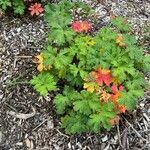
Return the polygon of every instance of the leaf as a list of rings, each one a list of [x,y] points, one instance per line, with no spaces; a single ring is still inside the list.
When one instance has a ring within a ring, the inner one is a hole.
[[[59,94],[55,97],[54,101],[57,111],[58,114],[63,114],[65,111],[67,106],[70,105],[70,101],[67,96],[64,96],[60,94]]]
[[[129,34],[124,34],[124,40],[126,44],[127,45],[133,47],[131,46],[135,47],[134,46],[137,42],[136,38],[133,36]]]
[[[75,77],[76,77],[80,69],[74,64],[73,65],[71,64],[69,65],[70,71],[73,75]]]
[[[117,124],[119,124],[120,118],[118,115],[113,118],[109,120],[110,124],[113,126]]]
[[[62,127],[65,128],[65,132],[69,134],[72,134],[84,132],[88,130],[88,128],[86,124],[87,122],[87,116],[80,114],[71,112],[71,113],[67,115],[63,118],[62,119]]]
[[[103,27],[97,35],[96,37],[99,42],[99,39],[103,38],[101,39],[104,41],[110,41],[115,39],[117,35],[117,33],[115,32],[110,28]],[[106,43],[105,43],[106,45],[108,44]]]
[[[87,91],[83,90],[79,93],[82,93],[80,94],[80,98],[78,97],[73,103],[74,106],[73,109],[78,112],[82,114],[88,115],[91,114],[91,113],[96,111],[95,109],[97,108],[97,112],[99,107],[100,108],[98,95],[94,94],[96,93],[91,93]]]
[[[14,8],[13,8],[15,13],[18,14],[22,15],[23,13],[24,15],[25,6],[23,2],[21,1],[23,0],[14,0],[13,3]]]
[[[136,70],[135,69],[132,65],[126,64],[121,66],[120,66],[117,68],[113,68],[112,73],[114,77],[116,77],[121,81],[123,81],[127,78],[127,74],[129,74],[133,76],[136,74]]]
[[[61,78],[65,78],[67,70],[65,69],[67,68],[61,68],[58,73],[58,77]]]
[[[131,109],[135,108],[137,102],[139,97],[141,97],[145,94],[144,93],[142,85],[143,87],[145,83],[143,78],[139,76],[136,77],[136,74],[135,77],[133,80],[129,81],[127,81],[125,87],[126,85],[126,90],[127,88],[128,92],[123,91],[120,98],[119,99],[119,104],[124,106],[129,110],[133,110]]]
[[[122,34],[118,34],[117,38],[116,39],[116,43],[121,47],[125,47],[126,45],[124,42],[124,38]]]
[[[126,19],[120,16],[118,17],[117,17],[112,20],[112,24],[120,30],[125,32],[129,32],[130,31],[130,27],[128,23],[127,24]]]
[[[80,72],[80,75],[83,80],[88,74],[86,71],[82,70],[78,71]]]
[[[43,95],[43,96],[48,94],[48,91],[51,91],[56,89],[56,83],[53,76],[49,73],[48,72],[45,72],[41,73],[37,76],[33,76],[33,79],[29,82],[35,87],[33,88],[41,94],[39,95]]]
[[[55,59],[54,64],[55,68],[59,70],[65,67],[69,66],[69,65],[72,61],[72,57],[67,56],[65,53],[61,52],[60,52]]]
[[[91,130],[95,131],[93,132],[98,132],[100,130],[101,126],[105,126],[103,127],[109,130],[111,128],[111,124],[110,124],[109,120],[115,117],[115,114],[113,110],[113,105],[111,103],[107,103],[102,105],[101,105],[99,113],[93,114],[90,115],[90,118],[88,123],[91,128]]]
[[[149,71],[150,69],[150,56],[148,55],[144,57],[143,60],[143,67],[144,71]]]
[[[52,30],[50,35],[49,33],[49,40],[52,41],[56,42],[58,45],[63,45],[65,42],[65,38],[64,31],[61,27],[60,29],[53,29],[53,32]]]
[[[44,49],[42,53],[43,57],[43,62],[44,66],[48,67],[48,66],[52,65],[51,66],[53,65],[57,55],[57,50],[52,47],[53,46],[48,46],[45,50]]]
[[[100,106],[99,101],[95,100],[94,101],[94,97],[93,100],[92,100],[88,102],[90,109],[91,107],[92,112],[98,112],[96,111],[100,110]]]
[[[11,7],[12,5],[11,1],[9,0],[0,0],[0,5],[2,8],[2,9],[6,10],[8,8],[6,7]]]
[[[49,38],[50,42],[54,42],[58,44],[59,45],[63,45],[66,43],[64,42],[69,42],[74,39],[73,38],[75,34],[68,26],[71,22],[72,18],[72,16],[70,12],[70,9],[72,8],[72,7],[71,3],[67,2],[68,1],[64,2],[64,1],[57,4],[46,5],[45,7],[46,15],[45,13],[46,20],[51,29],[51,32],[49,34]],[[67,10],[66,8],[68,7],[69,9]],[[68,4],[67,5],[67,6],[64,5]]]
[[[76,35],[72,30],[68,29],[66,29],[66,31],[64,33],[65,38],[67,42],[69,42],[73,41],[74,36]]]
[[[86,99],[84,100],[75,101],[73,104],[75,106],[73,108],[74,110],[86,115],[90,114],[91,112],[91,110],[89,106],[88,105],[88,101]]]

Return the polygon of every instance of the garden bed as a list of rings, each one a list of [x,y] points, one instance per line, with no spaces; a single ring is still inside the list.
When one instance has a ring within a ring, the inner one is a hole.
[[[16,18],[5,15],[0,19],[0,75],[0,81],[1,85],[0,90],[0,113],[1,117],[0,124],[0,149],[5,150],[23,150],[27,149],[46,150],[64,150],[68,149],[97,150],[101,149],[104,150],[124,149],[137,150],[147,150],[150,145],[150,92],[145,90],[145,97],[141,99],[135,111],[131,114],[127,114],[123,115],[120,124],[115,126],[110,132],[106,132],[105,130],[98,134],[91,133],[74,135],[70,136],[65,134],[63,129],[60,129],[60,119],[56,113],[53,103],[53,93],[50,93],[47,97],[42,97],[37,94],[28,82],[36,72],[36,67],[33,61],[33,57],[39,53],[42,49],[47,40],[46,37],[47,26],[42,16],[35,18]],[[99,24],[94,28],[96,29],[108,24],[110,20],[110,15],[113,11],[114,14],[128,17],[131,22],[134,26],[134,32],[138,39],[140,45],[144,46],[145,53],[149,55],[149,37],[150,31],[148,32],[149,15],[150,5],[149,1],[144,1],[128,2],[124,1],[120,2],[114,2],[110,1],[97,4],[90,1],[86,1],[96,10],[99,15]],[[145,77],[148,81],[150,78],[150,74],[146,73]]]

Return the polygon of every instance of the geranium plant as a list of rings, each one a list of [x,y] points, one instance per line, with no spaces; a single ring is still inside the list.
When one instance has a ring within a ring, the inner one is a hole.
[[[50,28],[48,45],[36,58],[37,68],[40,73],[32,78],[31,83],[35,89],[42,95],[47,95],[49,91],[57,91],[54,101],[57,113],[62,117],[62,127],[65,128],[66,133],[72,134],[91,131],[98,132],[103,128],[110,129],[111,127],[119,122],[120,114],[134,109],[137,103],[139,98],[143,96],[145,83],[144,74],[150,67],[150,57],[144,55],[143,50],[137,46],[137,40],[132,34],[132,30],[125,18],[117,17],[112,20],[111,26],[102,28],[97,32],[96,36],[92,36],[86,33],[92,29],[92,24],[87,20],[80,20],[72,21],[73,16],[72,12],[79,6],[77,3],[73,3],[66,1],[62,1],[58,4],[46,5],[46,19]],[[85,5],[80,5],[82,8],[84,11]]]
[[[0,0],[0,8],[4,9],[2,10],[7,10],[8,8],[12,8],[14,11],[14,13],[19,14],[23,14],[25,9],[24,1],[22,0],[11,0],[13,1],[9,0]]]
[[[28,9],[30,13],[33,17],[33,15],[37,15],[41,14],[44,10],[42,5],[39,1],[39,3],[35,2],[32,0],[0,0],[0,8],[1,8],[5,11],[10,10],[8,9],[12,10],[13,9],[15,14],[23,15],[27,8],[27,11]]]

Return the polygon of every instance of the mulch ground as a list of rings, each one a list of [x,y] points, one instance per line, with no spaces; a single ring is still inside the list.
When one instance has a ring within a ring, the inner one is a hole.
[[[140,100],[135,111],[123,115],[120,124],[116,126],[109,132],[105,131],[105,130],[98,134],[90,133],[70,136],[65,134],[63,129],[60,129],[60,117],[56,114],[54,105],[53,104],[53,93],[50,93],[48,96],[44,97],[39,96],[28,83],[32,76],[37,74],[36,67],[32,60],[34,56],[40,52],[47,41],[46,36],[47,27],[42,16],[37,18],[32,19],[27,17],[19,18],[11,17],[4,15],[0,20],[0,96],[0,150],[25,150],[29,149],[40,150],[146,150],[150,149],[150,91],[145,91],[145,97]],[[84,0],[95,9],[99,18],[99,22],[96,26],[97,29],[104,25],[108,24],[110,20],[110,13],[113,13],[117,15],[126,16],[133,25],[135,35],[138,37],[139,45],[143,45],[145,53],[149,55],[150,37],[150,4],[147,0],[125,1],[112,1],[114,0],[103,1],[96,3],[91,0]],[[150,73],[146,73],[145,78],[150,81]]]

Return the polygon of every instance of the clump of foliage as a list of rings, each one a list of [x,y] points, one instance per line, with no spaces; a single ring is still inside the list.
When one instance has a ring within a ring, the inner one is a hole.
[[[92,28],[92,24],[85,20],[72,21],[73,16],[72,13],[77,6],[84,6],[82,9],[86,6],[77,3],[73,3],[66,1],[62,1],[58,4],[47,5],[45,9],[46,11],[46,19],[50,28],[48,45],[36,58],[37,68],[40,73],[32,78],[31,83],[35,89],[42,95],[46,95],[50,91],[56,91],[60,93],[54,97],[54,102],[58,114],[62,116],[62,127],[65,128],[66,133],[72,134],[90,131],[98,132],[103,128],[110,129],[111,127],[119,122],[120,114],[134,109],[139,98],[143,96],[145,83],[144,74],[150,67],[150,57],[144,55],[143,50],[137,46],[137,41],[131,31],[131,28],[126,20],[121,17],[117,17],[112,20],[111,26],[101,28],[95,37],[86,33]]]
[[[23,0],[0,0],[0,9],[1,7],[4,11],[5,10],[9,8],[12,8],[14,11],[14,13],[19,14],[23,14],[25,9],[25,6]]]
[[[0,8],[1,8],[5,11],[7,11],[9,9],[13,9],[15,14],[23,15],[24,14],[26,9],[28,8],[29,12],[30,10],[31,15],[38,15],[44,11],[43,7],[42,7],[41,3],[36,3],[32,1],[34,0],[0,0]]]

